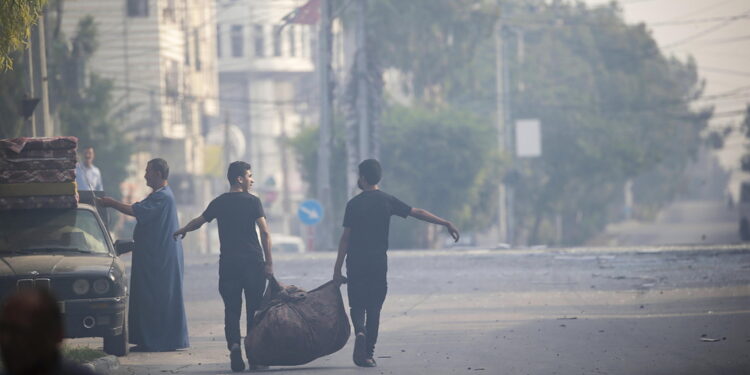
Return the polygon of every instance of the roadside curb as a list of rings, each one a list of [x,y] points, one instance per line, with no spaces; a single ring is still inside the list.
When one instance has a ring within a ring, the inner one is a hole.
[[[84,366],[88,367],[98,374],[101,375],[106,375],[110,374],[115,370],[119,368],[119,360],[114,355],[108,355],[103,357],[96,359],[90,362],[85,363]]]

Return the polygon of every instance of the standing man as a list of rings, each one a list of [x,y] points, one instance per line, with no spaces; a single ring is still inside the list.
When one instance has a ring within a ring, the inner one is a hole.
[[[189,347],[187,324],[183,298],[183,250],[181,244],[173,238],[172,234],[179,226],[173,193],[168,184],[169,167],[164,159],[157,158],[148,162],[145,173],[146,184],[154,190],[146,199],[131,205],[120,202],[108,197],[98,199],[99,204],[106,207],[112,207],[125,214],[135,217],[137,222],[133,235],[136,247],[133,252],[130,283],[129,324],[130,342],[137,345],[135,351],[170,351]]]
[[[199,228],[205,223],[217,218],[220,241],[219,290],[225,306],[225,333],[231,361],[231,369],[236,372],[245,370],[245,364],[242,358],[240,343],[241,339],[240,320],[242,305],[242,294],[244,293],[246,303],[247,335],[252,329],[254,314],[260,305],[266,284],[266,278],[273,276],[270,233],[261,202],[256,196],[250,194],[249,190],[254,182],[250,164],[242,161],[235,161],[228,166],[227,177],[230,184],[230,191],[221,195],[213,200],[202,214],[189,222],[186,226],[174,232],[174,238],[183,237],[189,232]],[[263,368],[250,362],[250,370]],[[260,242],[255,230],[256,225],[260,234]]]
[[[95,152],[93,147],[89,146],[84,148],[83,161],[76,164],[76,181],[78,190],[89,191],[103,191],[102,179],[100,170],[93,163],[95,156]]]
[[[459,240],[459,232],[453,224],[425,210],[411,207],[394,197],[380,190],[378,186],[382,173],[381,165],[376,159],[368,159],[359,164],[358,186],[363,191],[347,203],[343,224],[344,228],[340,241],[333,279],[341,283],[344,279],[340,270],[346,257],[348,285],[347,289],[350,307],[350,313],[356,336],[353,357],[354,363],[361,367],[376,367],[373,356],[378,334],[380,313],[387,291],[387,256],[390,219],[393,214],[404,218],[411,216],[423,221],[445,226],[455,241]]]

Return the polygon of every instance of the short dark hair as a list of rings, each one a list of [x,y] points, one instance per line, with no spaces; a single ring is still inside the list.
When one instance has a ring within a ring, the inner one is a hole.
[[[377,160],[373,159],[368,159],[361,162],[358,167],[359,171],[359,175],[363,177],[369,185],[375,185],[381,180],[382,174],[382,169],[380,164]]]
[[[147,163],[147,165],[151,165],[154,170],[159,172],[165,180],[168,179],[169,173],[169,168],[168,164],[165,159],[160,158],[156,158],[151,160]]]
[[[237,184],[237,177],[244,176],[245,172],[252,169],[250,164],[246,162],[242,161],[233,161],[229,166],[227,172],[227,178],[230,184],[233,185]]]
[[[0,314],[0,325],[4,330],[6,325],[16,323],[7,315],[16,314],[21,314],[27,317],[32,325],[30,333],[40,336],[43,335],[52,335],[63,332],[63,327],[61,311],[55,297],[49,289],[45,288],[32,288],[19,291],[7,298],[2,307],[2,311]]]

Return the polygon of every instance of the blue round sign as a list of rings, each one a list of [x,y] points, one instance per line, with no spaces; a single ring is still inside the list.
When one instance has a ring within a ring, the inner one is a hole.
[[[313,199],[309,199],[302,202],[298,209],[298,216],[301,222],[306,225],[314,225],[320,222],[324,215],[324,211],[323,207],[319,201]]]

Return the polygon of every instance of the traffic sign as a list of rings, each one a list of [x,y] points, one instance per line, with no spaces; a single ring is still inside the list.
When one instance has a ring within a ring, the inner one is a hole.
[[[320,222],[324,215],[324,211],[323,207],[319,201],[313,199],[309,199],[302,202],[299,207],[298,212],[298,216],[301,222],[306,225],[314,225]]]

